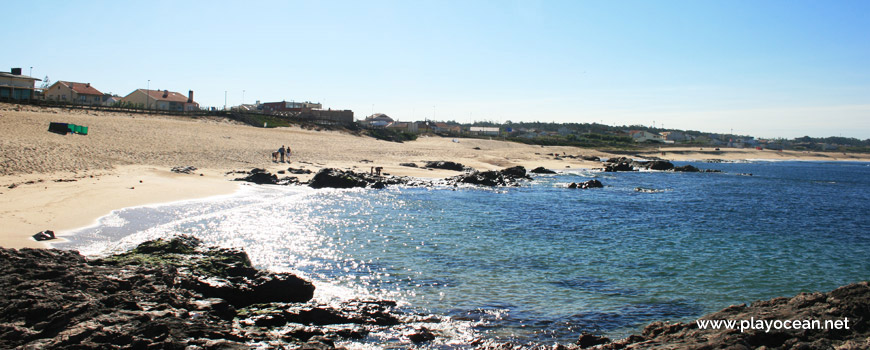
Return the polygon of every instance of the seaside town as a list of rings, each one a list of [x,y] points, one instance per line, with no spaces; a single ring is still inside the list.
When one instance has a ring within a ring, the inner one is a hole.
[[[375,113],[356,120],[354,111],[326,108],[320,103],[296,100],[242,104],[236,106],[204,107],[197,103],[192,89],[186,93],[148,87],[137,89],[124,96],[103,92],[106,88],[89,82],[51,81],[47,76],[42,79],[22,74],[22,68],[11,68],[9,72],[0,72],[0,101],[58,107],[96,109],[133,112],[162,113],[185,115],[225,115],[256,126],[269,127],[287,126],[287,122],[304,121],[322,125],[332,125],[360,127],[375,131],[372,136],[395,141],[410,140],[421,134],[429,133],[452,137],[494,137],[517,142],[548,145],[641,147],[646,146],[682,146],[742,148],[779,151],[784,150],[845,152],[870,151],[870,141],[841,137],[781,139],[760,139],[747,135],[711,133],[639,125],[621,126],[592,123],[495,122],[485,121],[463,124],[455,121],[411,120]]]

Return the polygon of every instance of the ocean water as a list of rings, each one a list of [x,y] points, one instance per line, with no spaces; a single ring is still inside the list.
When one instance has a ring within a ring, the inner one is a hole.
[[[811,291],[825,291],[870,277],[870,164],[847,162],[757,162],[710,164],[689,162],[701,168],[718,169],[724,173],[681,173],[659,172],[606,173],[574,169],[553,175],[538,175],[523,187],[496,189],[464,188],[396,188],[381,190],[313,190],[308,188],[246,185],[235,195],[114,211],[94,226],[81,229],[58,247],[96,256],[124,250],[146,240],[180,234],[195,235],[211,245],[244,248],[258,267],[293,272],[315,281],[317,298],[325,301],[356,297],[376,297],[397,300],[409,311],[442,315],[448,320],[441,343],[460,344],[478,336],[525,342],[573,342],[582,330],[617,337],[640,331],[644,324],[658,320],[688,321],[730,305]],[[606,188],[585,190],[567,189],[566,184],[598,178]]]

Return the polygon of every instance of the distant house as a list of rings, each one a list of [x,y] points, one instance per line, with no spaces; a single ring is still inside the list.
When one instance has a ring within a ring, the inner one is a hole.
[[[372,115],[365,118],[364,123],[370,126],[375,127],[386,127],[395,121],[388,116],[381,113],[377,113]]]
[[[0,72],[0,99],[25,100],[30,100],[35,98],[35,82],[42,80],[28,76],[21,75],[21,68],[12,68],[9,73],[5,72]]]
[[[635,142],[645,142],[649,141],[656,142],[664,142],[664,138],[659,134],[646,131],[632,130],[629,133]]]
[[[95,88],[89,83],[84,83],[64,81],[57,81],[44,91],[44,95],[46,99],[51,101],[68,102],[89,105],[99,105],[103,104],[104,94]]]
[[[266,113],[287,112],[304,112],[313,110],[318,109],[322,109],[322,103],[313,103],[309,101],[303,102],[297,102],[293,101],[289,102],[285,101],[280,102],[271,102],[263,103],[263,109]]]
[[[388,129],[399,131],[414,133],[419,132],[418,123],[414,122],[394,122],[386,126],[387,130]]]
[[[103,103],[101,103],[105,106],[113,106],[121,102],[122,98],[122,97],[115,95],[105,94],[103,97]]]
[[[500,128],[496,127],[475,127],[473,126],[469,128],[469,132],[472,134],[483,135],[498,135],[500,131]]]
[[[665,131],[660,133],[664,140],[678,142],[689,141],[693,140],[691,136],[679,131]]]
[[[193,100],[193,90],[189,91],[188,97],[179,93],[166,90],[155,90],[137,89],[121,99],[121,102],[143,107],[147,109],[170,111],[194,111],[199,109],[199,104]]]

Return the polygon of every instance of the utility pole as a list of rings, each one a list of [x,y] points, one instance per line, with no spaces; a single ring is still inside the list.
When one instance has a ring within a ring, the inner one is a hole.
[[[150,79],[148,79],[146,87],[146,108],[150,113]]]
[[[226,112],[227,108],[227,92],[225,89],[225,100],[224,109]]]

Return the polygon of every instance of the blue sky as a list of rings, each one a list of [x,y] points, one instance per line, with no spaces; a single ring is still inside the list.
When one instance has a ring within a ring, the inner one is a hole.
[[[766,137],[841,136],[870,139],[870,1],[530,1],[202,1],[157,1],[99,2],[42,1],[5,3],[0,29],[7,34],[0,57],[0,70],[18,66],[38,77],[91,83],[102,91],[123,95],[145,86],[182,92],[193,90],[200,105],[223,107],[225,91],[228,105],[260,101],[307,100],[323,102],[325,108],[352,109],[358,119],[376,111],[401,120],[516,121],[596,122],[614,125],[649,125]]]

